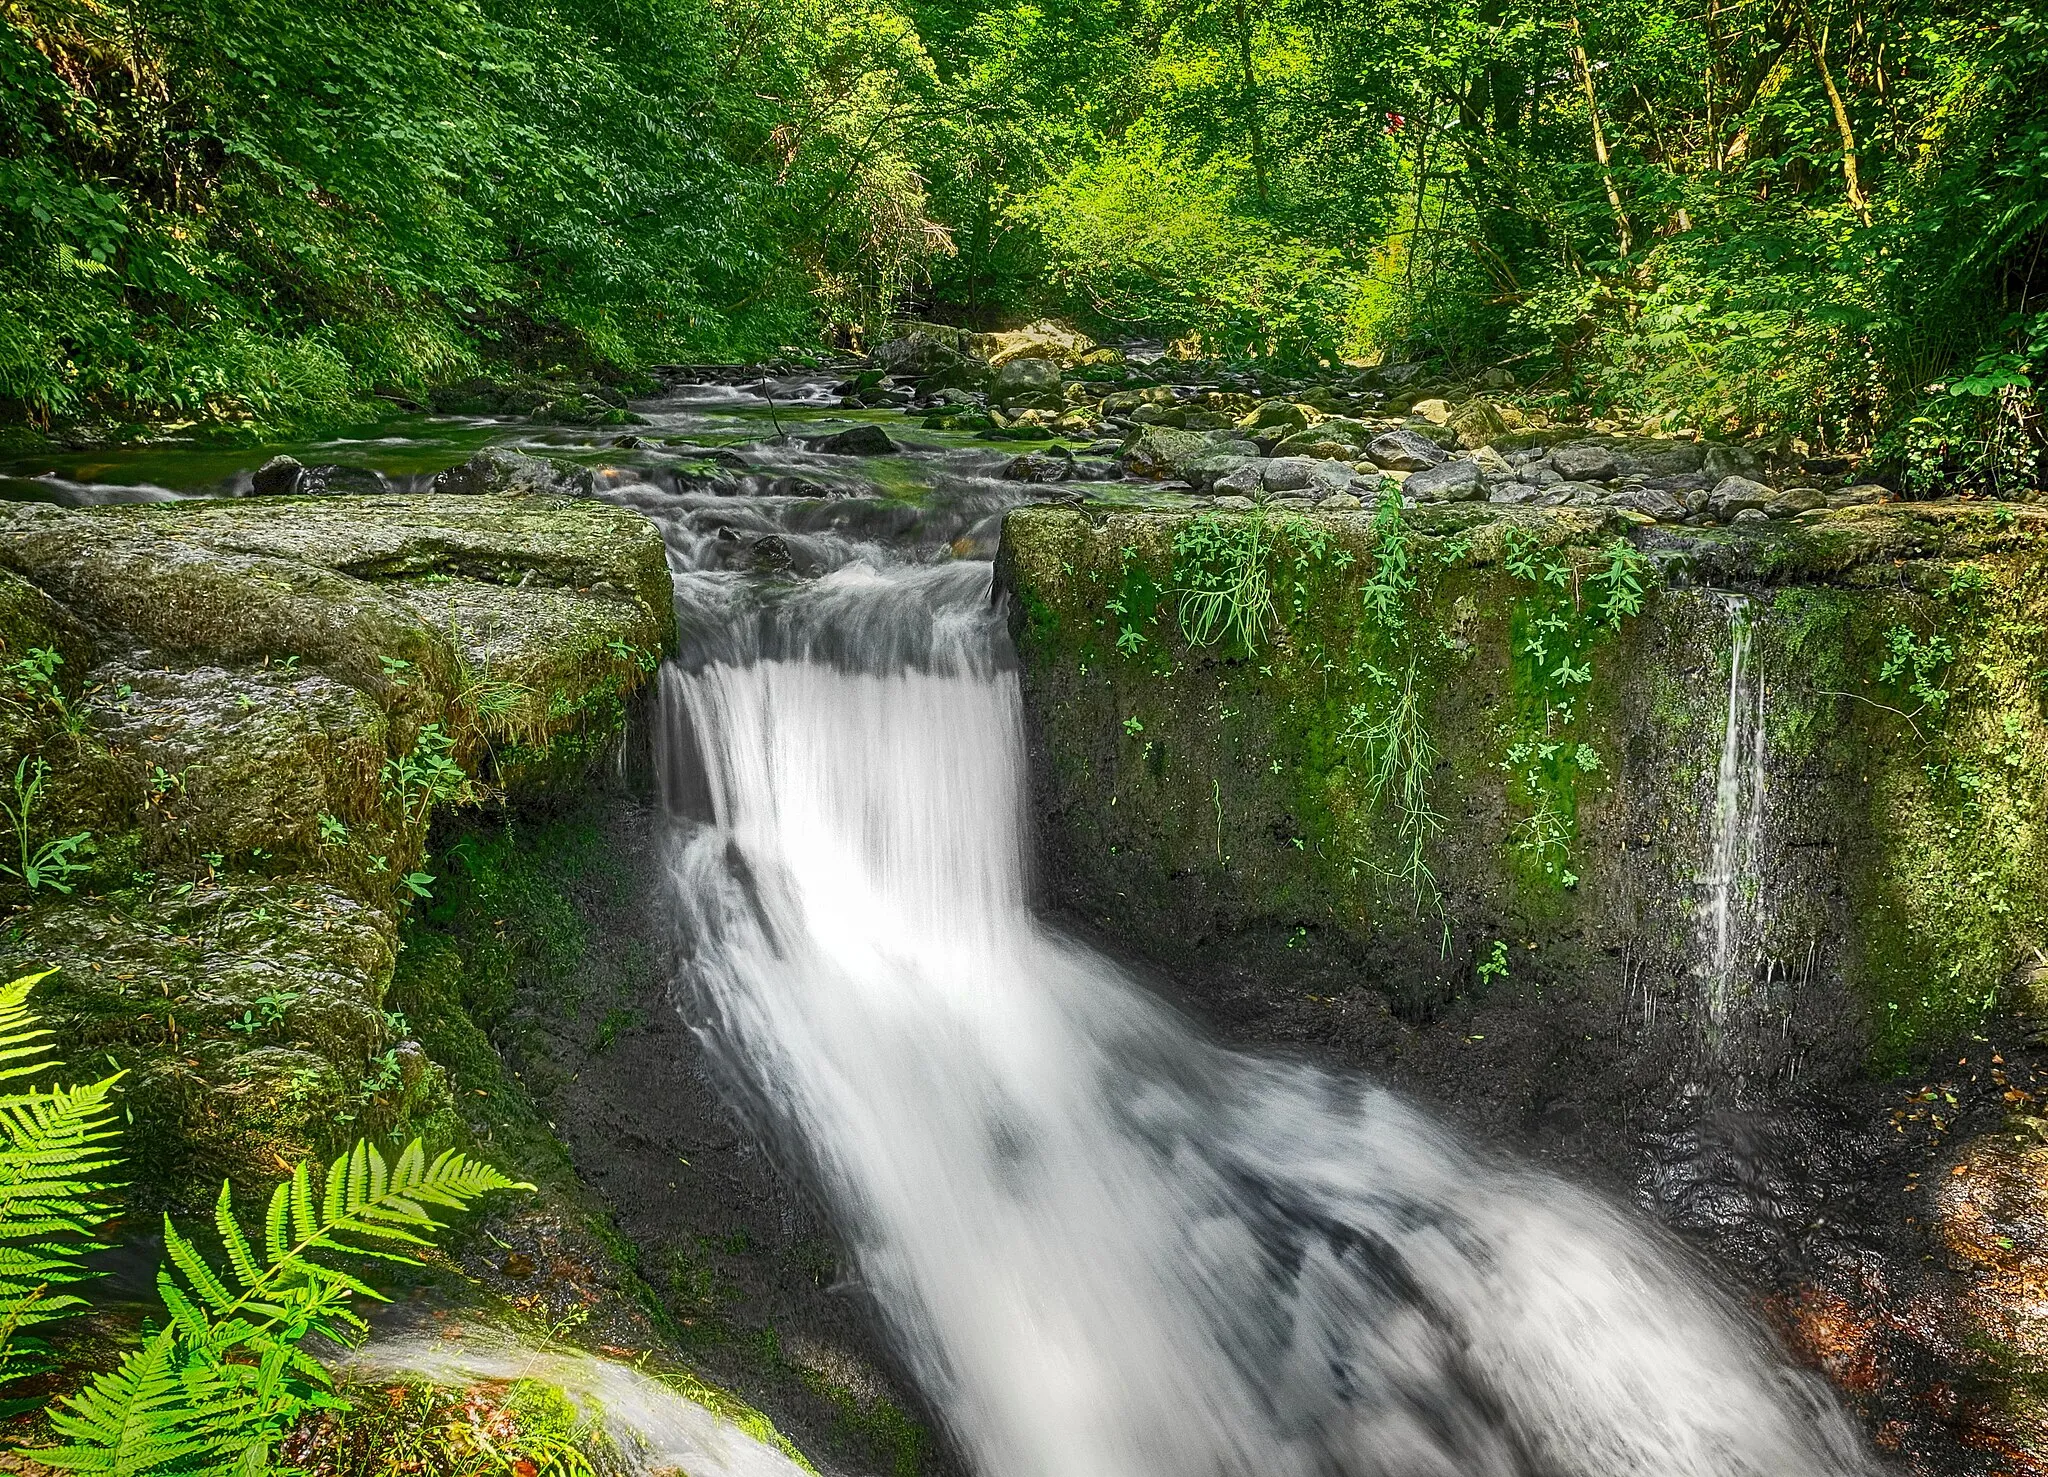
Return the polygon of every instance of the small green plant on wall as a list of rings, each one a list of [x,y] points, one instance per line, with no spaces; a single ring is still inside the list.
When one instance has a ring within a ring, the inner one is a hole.
[[[1536,875],[1562,889],[1577,886],[1571,853],[1577,836],[1577,803],[1582,780],[1603,771],[1604,764],[1587,728],[1586,697],[1593,680],[1595,647],[1642,610],[1653,571],[1649,560],[1625,540],[1617,537],[1602,548],[1591,571],[1580,571],[1563,551],[1512,525],[1502,528],[1505,570],[1524,585],[1510,612],[1511,661],[1517,700],[1515,718],[1505,737],[1501,767],[1507,775],[1511,800],[1527,809],[1515,826],[1513,845]]]

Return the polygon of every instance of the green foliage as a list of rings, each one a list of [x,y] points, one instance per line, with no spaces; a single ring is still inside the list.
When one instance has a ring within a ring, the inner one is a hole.
[[[1507,943],[1502,940],[1495,940],[1487,957],[1476,964],[1476,976],[1482,986],[1508,978],[1510,971]]]
[[[347,1256],[416,1265],[409,1248],[428,1247],[441,1227],[432,1210],[462,1210],[493,1190],[524,1189],[494,1169],[450,1150],[428,1161],[417,1139],[392,1162],[364,1141],[330,1165],[319,1189],[304,1162],[271,1195],[260,1236],[252,1239],[234,1214],[231,1185],[223,1184],[213,1217],[222,1263],[210,1261],[168,1216],[164,1224],[167,1264],[159,1269],[157,1287],[170,1318],[143,1346],[51,1411],[51,1425],[71,1444],[37,1452],[37,1459],[59,1470],[128,1474],[181,1472],[262,1473],[280,1436],[307,1410],[337,1405],[330,1375],[303,1345],[313,1335],[347,1347],[368,1329],[350,1301],[383,1296],[332,1259]]]
[[[1952,694],[1939,682],[1955,656],[1954,647],[1937,631],[1920,638],[1908,625],[1891,626],[1885,633],[1885,652],[1878,676],[1879,682],[1902,685],[1919,704],[1914,716],[1923,713],[1938,719],[1947,707]]]
[[[119,1161],[109,1146],[116,1136],[111,1095],[122,1074],[117,1073],[86,1086],[15,1089],[0,1096],[0,1296],[0,1382],[51,1369],[47,1346],[31,1330],[74,1315],[84,1304],[79,1297],[59,1290],[95,1275],[82,1263],[83,1254],[100,1249],[96,1229],[106,1218],[107,1174]],[[51,972],[45,971],[0,985],[0,1083],[17,1084],[50,1068],[51,1038],[26,1003],[31,990]],[[0,1413],[12,1413],[37,1402],[0,1401]]]
[[[440,724],[428,724],[419,731],[410,754],[385,759],[381,772],[381,784],[385,801],[397,809],[408,826],[424,826],[435,804],[464,802],[474,795],[474,785],[465,769],[453,758],[454,740]]]
[[[0,810],[13,834],[12,860],[0,861],[0,871],[15,878],[32,893],[45,888],[67,895],[71,890],[70,878],[89,869],[76,856],[92,840],[90,831],[37,840],[36,812],[48,774],[48,764],[39,756],[21,758],[11,781],[11,796],[0,795]]]
[[[1218,646],[1255,655],[1277,620],[1268,561],[1272,548],[1264,512],[1238,516],[1204,513],[1189,520],[1176,531],[1173,547],[1173,573],[1181,630],[1189,642],[1201,648]]]

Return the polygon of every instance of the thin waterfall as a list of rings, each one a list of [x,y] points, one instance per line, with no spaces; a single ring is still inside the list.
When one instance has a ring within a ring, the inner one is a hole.
[[[774,592],[773,618],[725,619],[703,654],[663,673],[662,773],[672,812],[666,848],[683,960],[677,994],[746,1110],[825,1200],[903,1361],[975,1472],[987,1477],[1817,1477],[1869,1471],[1846,1421],[1816,1379],[1785,1369],[1763,1335],[1675,1250],[1600,1198],[1473,1148],[1372,1082],[1216,1048],[1117,967],[1034,917],[1026,892],[1026,782],[1021,695],[982,565],[900,563],[878,547],[823,578]],[[678,602],[702,601],[685,570]]]
[[[1696,919],[1705,1031],[1710,1046],[1719,1046],[1737,990],[1746,936],[1755,933],[1766,775],[1765,685],[1753,669],[1751,650],[1755,619],[1748,599],[1736,593],[1718,596],[1727,613],[1729,674],[1723,733],[1708,824],[1706,865]]]

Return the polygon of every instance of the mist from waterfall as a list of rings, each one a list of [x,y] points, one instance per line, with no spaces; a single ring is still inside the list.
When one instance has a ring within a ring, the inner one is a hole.
[[[1868,1470],[1847,1424],[1817,1379],[1785,1368],[1763,1335],[1672,1247],[1597,1196],[1473,1150],[1410,1104],[1369,1081],[1218,1049],[1105,958],[1045,925],[1029,909],[1024,734],[1020,694],[983,563],[902,563],[871,545],[815,580],[742,588],[728,574],[679,569],[679,608],[708,638],[663,674],[662,754],[673,899],[684,958],[678,996],[750,1114],[826,1201],[907,1368],[983,1477],[1820,1477]]]

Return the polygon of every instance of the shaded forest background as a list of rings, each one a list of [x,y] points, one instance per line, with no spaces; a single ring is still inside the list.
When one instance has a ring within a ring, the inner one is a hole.
[[[1775,435],[1907,460],[1964,441],[1987,467],[2031,459],[2048,338],[2048,4],[1969,0],[685,0],[0,0],[0,418],[22,427],[176,421],[277,427],[359,416],[366,398],[513,368],[626,375],[655,362],[762,358],[863,341],[897,314],[991,327],[1052,312],[1107,338],[1151,338],[1203,357],[1300,365],[1343,358],[1431,358],[1455,372],[1491,365],[1604,414]]]

